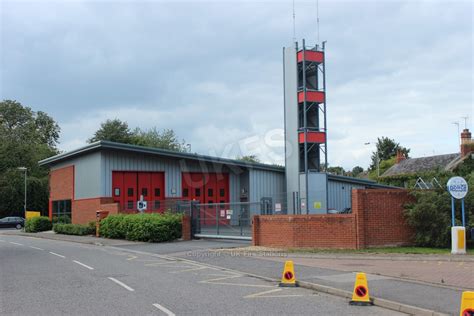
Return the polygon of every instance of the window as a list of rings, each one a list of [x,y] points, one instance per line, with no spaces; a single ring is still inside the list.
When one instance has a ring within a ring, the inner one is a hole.
[[[161,204],[159,200],[155,200],[154,203],[154,208],[155,210],[160,208]]]
[[[134,189],[132,188],[128,188],[128,192],[127,193],[128,197],[133,197],[134,195]]]
[[[195,195],[196,197],[200,197],[201,196],[201,192],[200,188],[196,188],[195,191]]]
[[[220,188],[222,189],[219,190],[220,194],[219,192],[220,197],[224,197],[225,195],[225,189]]]
[[[183,189],[183,195],[182,193],[183,197],[188,197],[189,196],[189,192],[187,188]]]
[[[208,197],[212,197],[213,195],[213,189],[208,189]]]
[[[127,208],[129,209],[133,209],[133,201],[127,201]]]
[[[159,188],[155,188],[155,196],[157,197],[161,196],[161,189]]]
[[[114,188],[114,196],[120,196],[120,188]]]
[[[66,218],[66,217],[70,219],[72,214],[71,201],[72,200],[55,200],[57,201],[52,201],[52,211],[53,221],[57,221]]]
[[[142,188],[142,193],[141,193],[145,198],[148,194],[148,192],[147,188]]]

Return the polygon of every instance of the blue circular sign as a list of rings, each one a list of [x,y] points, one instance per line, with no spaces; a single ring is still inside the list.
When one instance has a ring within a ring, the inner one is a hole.
[[[457,176],[449,179],[447,183],[447,188],[452,197],[456,199],[462,199],[467,195],[468,189],[468,185],[464,178]]]

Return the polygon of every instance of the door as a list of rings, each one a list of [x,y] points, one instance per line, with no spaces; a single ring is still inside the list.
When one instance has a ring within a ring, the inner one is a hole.
[[[143,200],[147,202],[147,209],[148,210],[144,211],[148,213],[151,212],[151,197],[150,199],[151,191],[151,174],[147,172],[140,172],[137,174],[138,184],[137,201],[141,199],[143,196]]]
[[[162,213],[165,211],[165,206],[163,202],[165,194],[165,188],[164,173],[151,173],[151,192],[150,203],[149,207],[153,212],[157,212]]]

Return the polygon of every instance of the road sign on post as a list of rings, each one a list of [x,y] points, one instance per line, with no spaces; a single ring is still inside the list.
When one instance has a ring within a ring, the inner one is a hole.
[[[447,185],[447,189],[451,196],[452,218],[452,226],[451,230],[452,244],[452,254],[466,254],[466,244],[465,221],[465,213],[464,198],[467,194],[468,190],[468,185],[464,178],[457,176],[449,179]],[[456,226],[455,221],[455,199],[461,200],[462,220],[462,226]]]
[[[141,194],[139,202],[138,200],[137,203],[137,208],[140,213],[143,213],[147,208],[147,201],[144,201],[143,198],[143,194],[142,196]]]

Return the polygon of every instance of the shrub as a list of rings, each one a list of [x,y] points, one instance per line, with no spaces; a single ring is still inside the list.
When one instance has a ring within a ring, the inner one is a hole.
[[[42,216],[38,217],[34,217],[26,220],[25,227],[25,231],[31,233],[45,231],[51,230],[52,226],[52,224],[48,217]]]
[[[71,223],[71,219],[69,215],[59,215],[61,216],[53,217],[52,223],[53,221],[53,224],[59,223],[64,224],[69,224]]]
[[[171,241],[181,237],[181,215],[169,214],[135,214],[133,215],[111,215],[101,221],[100,230],[101,236],[108,238],[124,238],[133,241],[158,242]]]
[[[53,225],[53,229],[55,233],[61,234],[72,235],[81,235],[79,236],[87,235],[91,235],[95,233],[95,227],[93,228],[92,229],[90,225],[72,224],[59,224],[59,223]]]

